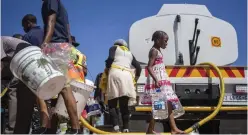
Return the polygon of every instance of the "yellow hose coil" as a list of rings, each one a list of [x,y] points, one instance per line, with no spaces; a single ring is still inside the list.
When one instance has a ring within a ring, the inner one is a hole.
[[[219,77],[220,83],[220,90],[221,90],[220,94],[220,98],[217,106],[215,110],[208,116],[195,124],[189,128],[185,130],[186,135],[187,134],[193,131],[194,129],[199,127],[206,123],[215,117],[218,113],[222,105],[224,99],[225,89],[224,81],[221,73],[218,67],[214,65],[211,63],[202,63],[199,65],[207,65],[211,66],[216,70]]]
[[[220,98],[218,104],[215,110],[208,116],[195,124],[189,128],[185,130],[186,134],[190,133],[191,132],[195,129],[201,126],[215,117],[218,113],[222,105],[224,97],[225,92],[225,88],[223,78],[221,73],[218,67],[211,63],[202,63],[198,65],[207,65],[212,67],[217,71],[220,81],[220,91],[221,89]],[[136,132],[138,133],[121,133],[105,132],[107,131],[100,130],[92,126],[82,117],[80,119],[83,126],[87,128],[91,131],[97,134],[112,134],[110,135],[117,134],[128,134],[133,135],[144,134],[144,135],[147,133]],[[161,135],[164,134],[171,134],[169,133],[160,133]]]
[[[188,112],[196,111],[199,112],[206,112],[213,111],[217,108],[216,107],[210,106],[184,106],[183,109]],[[220,110],[221,111],[248,111],[248,107],[246,106],[223,106],[225,107],[221,107]],[[152,108],[147,106],[148,107],[135,107],[135,110],[138,112],[147,112],[152,111]]]

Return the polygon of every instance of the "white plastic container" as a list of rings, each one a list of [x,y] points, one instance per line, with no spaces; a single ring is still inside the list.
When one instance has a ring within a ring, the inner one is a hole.
[[[78,117],[79,119],[81,116],[81,114],[85,107],[88,99],[90,97],[90,93],[94,90],[95,87],[93,82],[89,80],[86,79],[86,83],[79,82],[77,81],[73,81],[69,84],[71,84],[72,91],[73,89],[73,94],[76,100],[77,107],[77,111]],[[66,117],[64,118],[69,118],[69,117],[66,106],[65,105],[64,100],[62,96],[63,95],[60,95],[57,102],[55,109],[55,113],[58,113],[56,114]]]
[[[66,82],[66,79],[64,75],[59,71],[55,69],[53,65],[49,62],[50,60],[45,57],[42,53],[40,48],[36,46],[31,46],[25,48],[17,53],[13,58],[10,64],[10,69],[14,76],[19,79],[35,94],[40,98],[46,100],[51,98],[56,95],[61,91],[64,86]]]
[[[157,91],[156,93],[152,94],[152,114],[154,119],[167,119],[168,117],[168,108],[167,103],[163,94],[160,89],[155,90]]]

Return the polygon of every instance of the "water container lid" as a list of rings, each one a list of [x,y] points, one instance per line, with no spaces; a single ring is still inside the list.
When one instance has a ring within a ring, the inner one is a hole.
[[[94,85],[93,81],[86,79],[85,78],[85,83],[88,85],[94,86]]]

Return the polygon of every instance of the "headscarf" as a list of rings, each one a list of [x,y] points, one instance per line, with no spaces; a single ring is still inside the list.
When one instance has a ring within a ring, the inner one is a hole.
[[[119,47],[124,51],[129,51],[128,47],[126,46],[128,46],[127,42],[123,39],[117,39],[114,43],[114,45],[118,45],[118,47]]]

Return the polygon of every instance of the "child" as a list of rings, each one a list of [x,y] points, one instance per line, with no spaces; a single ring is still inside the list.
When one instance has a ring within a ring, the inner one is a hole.
[[[162,94],[163,92],[165,96],[165,100],[167,100],[168,110],[168,115],[172,134],[181,134],[185,132],[177,128],[174,118],[174,117],[178,117],[184,114],[184,111],[178,99],[173,90],[167,74],[165,70],[165,67],[163,63],[163,56],[160,50],[160,48],[165,49],[167,45],[167,42],[169,38],[167,34],[165,32],[161,31],[157,31],[153,34],[152,39],[153,42],[154,40],[154,46],[150,49],[149,56],[148,68],[149,76],[147,77],[147,81],[145,86],[145,90],[146,94],[152,95],[158,87],[159,89],[160,87]],[[155,123],[155,120],[152,118],[149,125],[147,133],[151,134],[156,132],[153,131]],[[183,113],[177,113],[178,111],[179,110]]]

